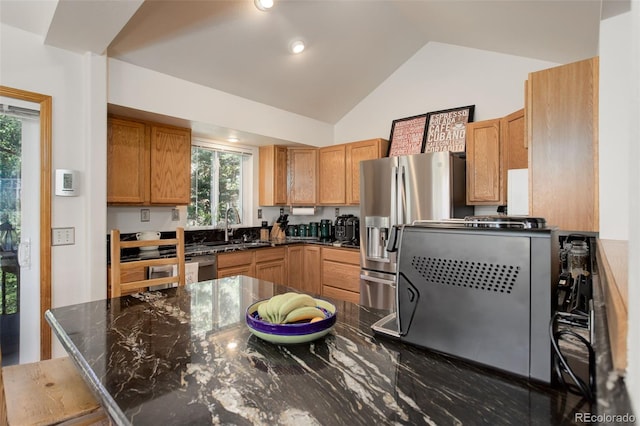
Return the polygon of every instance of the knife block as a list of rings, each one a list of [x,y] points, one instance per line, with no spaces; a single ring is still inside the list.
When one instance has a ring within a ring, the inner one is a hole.
[[[285,235],[284,231],[280,228],[280,224],[276,222],[272,228],[271,233],[271,237],[269,238],[273,241],[282,241],[285,239]]]

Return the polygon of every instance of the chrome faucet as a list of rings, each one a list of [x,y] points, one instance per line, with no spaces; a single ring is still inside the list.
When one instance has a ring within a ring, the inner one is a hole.
[[[229,226],[229,212],[232,211],[235,213],[236,224],[240,224],[241,220],[240,215],[238,211],[235,207],[228,205],[228,207],[225,213],[225,242],[229,242],[229,236],[233,234],[233,230]]]

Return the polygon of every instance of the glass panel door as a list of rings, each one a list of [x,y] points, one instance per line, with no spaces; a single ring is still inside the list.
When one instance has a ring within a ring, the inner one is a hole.
[[[33,180],[33,175],[37,179],[39,167],[38,154],[32,161],[34,151],[38,153],[39,137],[39,112],[31,108],[8,103],[6,99],[0,98],[0,339],[3,365],[20,364],[20,347],[29,346],[30,336],[21,342],[21,327],[33,323],[33,319],[24,317],[38,312],[39,297],[32,298],[30,289],[25,295],[22,283],[25,278],[32,282],[35,274],[31,271],[30,244],[21,244],[24,227],[30,225],[30,214],[23,215],[25,207],[38,211],[37,204],[38,189],[35,193],[35,207],[33,194],[24,194],[25,184]],[[26,301],[28,306],[25,313],[22,312]],[[35,330],[29,331],[24,334],[32,334]],[[35,283],[39,282],[36,272]],[[23,295],[28,299],[22,301]],[[26,270],[26,276],[21,272]]]

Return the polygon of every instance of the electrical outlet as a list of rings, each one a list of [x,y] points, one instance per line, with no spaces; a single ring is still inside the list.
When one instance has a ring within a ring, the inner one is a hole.
[[[150,209],[141,209],[140,212],[140,218],[141,222],[149,222],[150,220]]]
[[[52,228],[52,246],[67,245],[71,245],[75,244],[75,227],[70,227],[68,228]]]
[[[335,217],[338,217],[340,214],[340,210],[339,208],[335,208]]]
[[[172,210],[172,221],[178,221],[180,220],[180,216],[179,209],[175,208],[173,209]]]
[[[259,208],[257,211],[257,215],[258,219],[261,219],[262,217],[262,209]]]
[[[284,213],[284,208],[280,208],[280,215],[281,217]]]

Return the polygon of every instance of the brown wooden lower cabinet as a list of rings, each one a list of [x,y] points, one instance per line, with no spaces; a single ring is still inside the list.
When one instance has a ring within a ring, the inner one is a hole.
[[[321,293],[321,268],[320,264],[321,258],[321,246],[306,245],[304,246],[303,261],[303,279],[300,286],[300,290],[320,295]]]
[[[246,250],[248,251],[243,251],[224,253],[219,253],[217,256],[217,278],[220,278],[237,275],[245,275],[253,277],[255,276],[254,250]]]
[[[237,275],[254,276],[255,274],[255,270],[254,265],[243,265],[239,266],[224,268],[218,268],[217,278],[221,278],[233,276]]]
[[[277,247],[273,248],[266,248],[255,250],[255,278],[266,280],[278,284],[286,285],[287,281],[286,260],[287,251],[286,247]]]
[[[264,248],[217,254],[217,278],[244,275],[288,286],[301,292],[325,296],[350,302],[359,303],[360,267],[358,250],[346,249],[307,244],[295,244],[297,245]],[[145,268],[123,272],[123,283],[144,279],[146,273]],[[107,284],[110,289],[110,266],[107,270]],[[129,292],[143,291],[146,289],[137,289]]]
[[[298,288],[303,280],[303,273],[304,245],[293,245],[287,247],[287,285],[290,287]]]
[[[322,296],[333,297],[355,303],[359,303],[360,281],[360,258],[359,251],[334,248],[322,247],[322,268],[321,272],[322,280]]]

